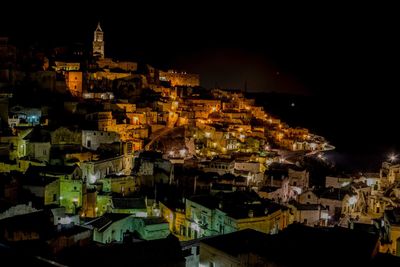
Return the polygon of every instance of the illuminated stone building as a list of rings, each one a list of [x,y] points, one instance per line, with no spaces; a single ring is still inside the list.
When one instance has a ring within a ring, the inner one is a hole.
[[[33,129],[29,129],[22,131],[18,131],[16,135],[8,135],[0,136],[0,142],[5,146],[7,153],[8,151],[9,158],[10,160],[14,160],[23,157],[27,155],[27,149],[28,141],[24,139],[32,130]]]
[[[93,123],[95,127],[96,128],[101,131],[104,131],[108,128],[106,127],[112,126],[116,124],[116,120],[114,118],[113,120],[112,112],[110,111],[104,112],[106,111],[102,112],[98,112],[92,113],[86,115],[86,120],[93,122]]]
[[[131,72],[133,72],[137,70],[137,64],[136,62],[124,61],[115,61],[110,58],[100,58],[96,63],[98,64],[99,68],[106,69],[120,69],[124,71]]]
[[[37,160],[48,162],[49,162],[50,156],[51,142],[50,144],[51,138],[50,133],[43,129],[39,128],[34,128],[28,135],[23,138],[26,142],[26,155]]]
[[[160,81],[168,81],[170,82],[172,86],[199,86],[200,84],[200,79],[198,74],[189,74],[185,72],[179,72],[171,70],[166,71],[168,72],[160,71],[159,73],[159,77]]]
[[[350,191],[342,188],[334,188],[324,188],[318,191],[308,190],[299,195],[298,200],[299,204],[320,204],[327,208],[329,215],[332,219],[337,220],[341,214],[343,209],[354,208],[357,201],[357,199],[354,194]]]
[[[384,234],[380,250],[383,253],[390,253],[397,256],[400,256],[400,208],[393,208],[395,209],[386,210],[383,217],[382,222],[383,227],[384,231]]]
[[[71,94],[73,96],[77,97],[81,97],[82,95],[82,72],[78,71],[69,71],[65,73],[66,85],[67,89]]]
[[[217,196],[204,195],[194,196],[186,200],[186,208],[185,208],[187,232],[186,233],[188,238],[196,238],[233,232],[248,228],[254,229],[266,233],[271,234],[276,233],[280,230],[286,228],[289,223],[289,217],[288,210],[284,207],[277,204],[260,199],[256,193],[252,192],[243,192],[237,191],[232,193],[224,193]]]
[[[17,126],[35,126],[40,124],[40,120],[42,115],[41,109],[37,108],[28,108],[20,106],[13,106],[12,108],[11,106],[9,113],[10,117],[8,119],[8,123],[11,128],[13,128]]]
[[[185,238],[186,234],[185,217],[185,208],[184,204],[180,203],[171,203],[167,201],[160,201],[160,206],[161,216],[169,222],[169,230],[180,238]]]
[[[55,66],[53,66],[54,70],[57,72],[74,71],[79,71],[80,69],[80,63],[78,62],[71,62],[55,61]]]
[[[133,159],[131,155],[123,155],[115,157],[99,160],[94,160],[81,163],[82,175],[84,180],[89,184],[94,184],[97,180],[105,177],[109,174],[115,174],[119,173],[124,174],[130,174],[131,168],[132,170]]]
[[[82,133],[82,146],[90,150],[97,150],[100,146],[102,144],[111,144],[115,142],[119,142],[120,141],[119,134],[115,133],[116,132],[97,131],[83,130]]]
[[[102,183],[102,191],[107,193],[108,192],[117,193],[122,195],[123,196],[128,196],[139,190],[140,185],[140,181],[137,177],[129,175],[109,175],[104,178],[98,180],[98,182]]]
[[[30,192],[31,194],[31,199],[38,207],[42,207],[46,205],[55,204],[59,204],[60,184],[58,179],[53,177],[39,176],[30,176],[24,180],[22,188]]]
[[[28,177],[36,178],[40,181],[48,181],[45,179],[53,179],[57,183],[48,188],[44,188],[46,203],[50,204],[52,203],[56,203],[64,207],[67,213],[76,213],[82,205],[82,174],[80,168],[76,165],[72,166],[33,166],[29,167],[26,173]]]

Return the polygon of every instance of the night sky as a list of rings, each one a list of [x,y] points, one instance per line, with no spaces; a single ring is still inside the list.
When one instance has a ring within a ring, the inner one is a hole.
[[[265,5],[244,4],[216,5],[207,3],[188,5],[183,3],[170,5],[156,3],[142,4],[113,1],[116,5],[109,7],[97,2],[89,6],[82,6],[82,3],[72,1],[55,7],[45,4],[30,3],[24,11],[16,8],[19,4],[8,5],[1,17],[0,34],[8,35],[25,42],[36,41],[59,44],[69,41],[83,42],[90,45],[94,29],[99,19],[105,32],[106,56],[113,56],[123,59],[144,60],[160,67],[171,67],[201,73],[203,86],[210,87],[216,85],[224,87],[242,88],[246,80],[250,91],[276,91],[280,92],[333,94],[365,92],[369,88],[385,87],[392,73],[397,73],[398,67],[393,53],[398,54],[398,48],[395,19],[389,13],[390,7],[384,7],[381,12],[376,6],[366,7],[360,6],[353,9],[345,7],[292,6],[281,8]],[[396,70],[389,70],[389,64],[396,66]]]

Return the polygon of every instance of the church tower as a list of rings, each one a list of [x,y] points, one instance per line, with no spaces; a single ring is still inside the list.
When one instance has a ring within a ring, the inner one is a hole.
[[[95,31],[94,31],[93,50],[93,56],[97,56],[101,58],[102,60],[104,57],[104,34],[102,30],[99,22]]]

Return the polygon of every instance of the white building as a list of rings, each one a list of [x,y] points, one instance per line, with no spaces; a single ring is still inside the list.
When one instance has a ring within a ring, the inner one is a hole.
[[[122,174],[129,175],[132,169],[133,165],[133,159],[131,155],[123,155],[116,157],[107,159],[91,161],[83,162],[80,166],[82,170],[82,176],[84,180],[89,184],[93,184],[99,179],[105,178],[109,174]]]
[[[204,165],[204,172],[215,172],[219,174],[220,175],[222,175],[226,173],[234,173],[235,161],[231,159],[217,159],[209,162]]]
[[[291,186],[298,187],[302,190],[304,190],[308,188],[309,186],[309,172],[306,170],[297,169],[289,167],[288,171],[289,183]]]
[[[329,216],[327,208],[323,206],[320,204],[302,204],[297,203],[293,204],[294,208],[294,221],[310,226],[314,226],[318,225],[323,226],[327,226]]]
[[[235,170],[244,171],[254,173],[259,173],[261,170],[261,163],[259,162],[240,161],[235,161],[234,166]]]
[[[101,131],[91,130],[82,130],[82,146],[88,149],[93,150],[97,150],[100,145],[103,144],[111,144],[115,142],[119,142],[120,141],[120,137],[118,133],[112,132]]]
[[[27,108],[20,106],[15,106],[10,109],[10,116],[8,119],[8,123],[11,128],[13,128],[17,126],[35,126],[40,124],[40,121],[42,114],[41,110],[37,108]]]

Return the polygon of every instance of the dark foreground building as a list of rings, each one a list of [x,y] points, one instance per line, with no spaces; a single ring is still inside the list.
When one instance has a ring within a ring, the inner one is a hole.
[[[280,266],[284,267],[293,266],[396,266],[399,262],[397,258],[391,256],[378,253],[379,243],[378,239],[375,235],[342,228],[312,228],[301,225],[291,225],[284,231],[277,235],[268,235],[249,229],[206,239],[201,241],[200,246],[200,266]]]

